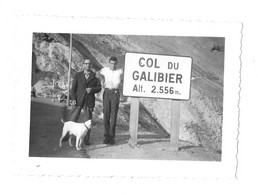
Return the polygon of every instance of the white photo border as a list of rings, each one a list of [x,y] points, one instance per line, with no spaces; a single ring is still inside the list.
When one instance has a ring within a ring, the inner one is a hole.
[[[71,17],[18,15],[13,18],[15,25],[11,27],[11,34],[13,34],[12,46],[17,52],[15,58],[9,59],[12,64],[12,75],[8,75],[13,82],[11,87],[21,96],[12,96],[12,102],[14,102],[11,109],[11,113],[15,119],[15,123],[19,124],[19,128],[10,126],[14,140],[11,140],[12,152],[12,158],[11,163],[13,175],[32,176],[50,176],[57,177],[62,176],[95,177],[119,177],[154,178],[160,177],[169,178],[231,179],[236,179],[238,160],[237,162],[239,117],[239,101],[241,57],[242,23],[233,22],[197,21],[140,19],[126,18],[103,18]],[[80,159],[29,157],[30,111],[30,105],[32,46],[32,38],[33,32],[62,33],[87,34],[159,35],[174,36],[225,37],[224,83],[223,102],[223,119],[222,158],[220,162],[187,161],[147,160]]]

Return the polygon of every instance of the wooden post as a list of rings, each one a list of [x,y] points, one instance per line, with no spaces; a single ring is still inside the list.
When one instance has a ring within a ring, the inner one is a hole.
[[[71,70],[72,56],[72,34],[70,34],[70,51],[69,64],[68,79],[68,91],[67,102],[67,106],[69,106],[70,96],[70,82],[71,78],[70,80],[71,74]]]
[[[139,98],[132,97],[131,99],[130,112],[130,116],[129,129],[130,137],[129,144],[131,147],[135,147],[137,144],[137,140],[138,124],[139,108]]]
[[[178,151],[179,147],[179,137],[180,119],[180,101],[171,100],[171,114],[170,135],[170,139],[171,149],[175,151]]]

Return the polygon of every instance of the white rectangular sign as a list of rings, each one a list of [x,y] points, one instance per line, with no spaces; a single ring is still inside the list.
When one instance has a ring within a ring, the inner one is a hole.
[[[129,53],[129,52],[125,54],[124,80],[123,83],[123,96],[141,97],[160,98],[183,100],[189,100],[190,98],[191,70],[192,66],[192,58],[190,57],[173,56],[163,55],[150,54],[136,53]]]

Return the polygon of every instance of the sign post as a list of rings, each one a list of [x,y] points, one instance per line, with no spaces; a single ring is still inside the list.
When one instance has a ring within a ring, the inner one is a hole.
[[[179,148],[179,137],[180,119],[180,101],[171,100],[171,107],[170,130],[170,140],[171,148],[173,151],[177,151]]]
[[[135,147],[137,144],[137,140],[138,124],[139,107],[139,98],[133,98],[135,97],[131,98],[130,113],[130,114],[129,131],[131,139],[129,140],[129,144],[131,147]]]
[[[189,100],[190,98],[192,58],[183,56],[175,56],[151,54],[135,53],[128,52],[125,55],[124,79],[123,84],[123,95],[132,97],[131,100],[130,120],[129,127],[131,139],[130,144],[137,145],[138,116],[139,110],[139,97],[170,99],[171,101],[171,110],[170,139],[172,150],[178,150],[179,142],[180,114],[180,100]]]

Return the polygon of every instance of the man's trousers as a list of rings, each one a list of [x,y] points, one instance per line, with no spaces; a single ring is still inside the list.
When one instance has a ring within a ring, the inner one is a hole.
[[[120,95],[118,90],[116,89],[111,89],[105,88],[103,96],[103,105],[104,123],[104,129],[105,127],[104,133],[104,137],[107,138],[114,138],[115,136],[116,123],[119,106]]]

